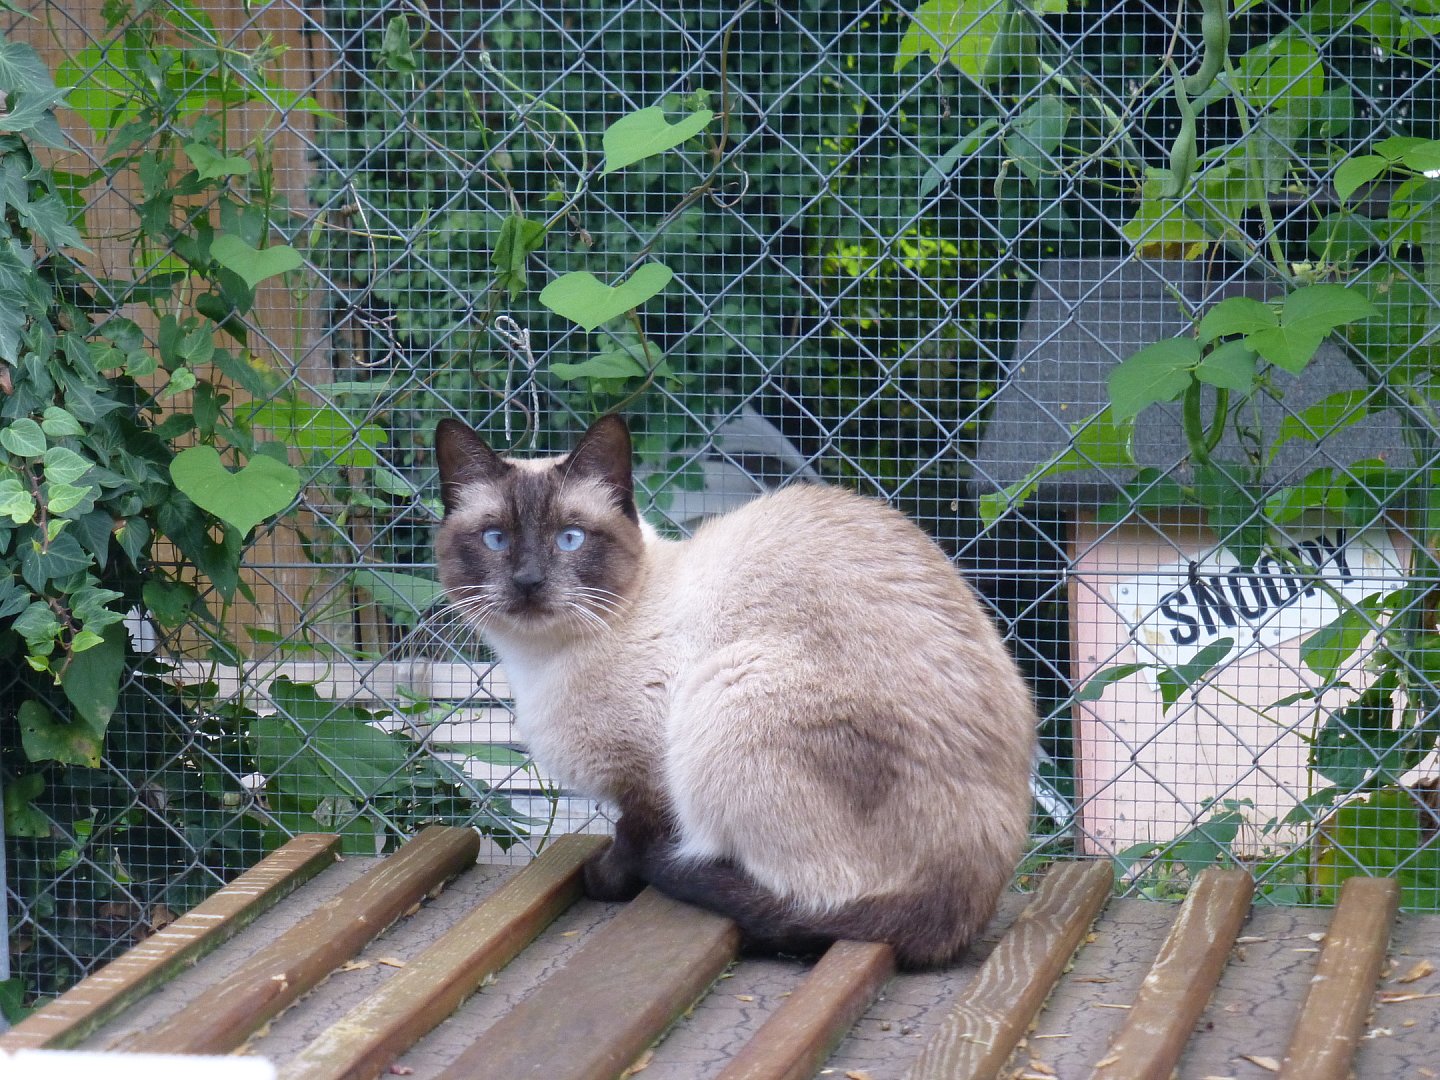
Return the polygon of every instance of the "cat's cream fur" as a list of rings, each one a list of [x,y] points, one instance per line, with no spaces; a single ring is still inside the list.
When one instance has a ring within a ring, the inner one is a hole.
[[[450,422],[436,435],[447,514],[436,543],[442,580],[453,599],[475,619],[505,667],[515,696],[517,725],[545,769],[568,786],[616,805],[622,813],[615,846],[586,876],[592,895],[628,896],[644,882],[734,916],[753,942],[779,948],[812,948],[839,936],[888,940],[907,967],[950,961],[986,922],[1021,853],[1030,813],[1029,772],[1036,720],[1029,692],[980,603],[940,550],[912,523],[881,503],[826,486],[787,487],[704,524],[688,541],[665,541],[637,516],[632,502],[628,432],[613,416],[597,423],[569,456],[535,460],[499,459],[465,426]],[[587,533],[579,551],[561,552],[552,538],[572,525]],[[507,551],[489,551],[479,539],[494,527],[514,538]],[[513,584],[528,575],[529,593]]]

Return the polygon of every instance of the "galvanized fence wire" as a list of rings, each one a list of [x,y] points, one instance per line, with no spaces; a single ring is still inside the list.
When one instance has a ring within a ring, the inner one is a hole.
[[[227,114],[229,149],[254,165],[187,211],[219,220],[222,195],[263,209],[263,245],[294,246],[304,266],[258,288],[244,349],[276,376],[265,396],[237,389],[224,408],[287,446],[308,481],[291,510],[251,534],[238,600],[196,581],[217,618],[172,624],[135,615],[153,677],[137,677],[112,721],[99,770],[6,760],[5,783],[44,770],[46,837],[9,836],[7,889],[15,970],[48,993],[95,967],[297,830],[338,829],[353,850],[384,850],[430,820],[475,824],[493,841],[492,857],[527,858],[556,831],[606,827],[597,806],[553,787],[514,735],[504,677],[434,589],[431,539],[439,508],[429,443],[438,419],[454,415],[519,453],[560,449],[596,412],[623,405],[637,435],[645,513],[676,533],[782,482],[838,482],[893,501],[933,534],[985,596],[1042,705],[1034,846],[1021,874],[1075,853],[1121,859],[1127,889],[1167,897],[1215,861],[1248,866],[1274,901],[1322,902],[1348,872],[1399,873],[1418,907],[1440,906],[1435,783],[1434,474],[1440,451],[1429,378],[1436,342],[1437,17],[1430,2],[1257,3],[1231,15],[1224,44],[1196,3],[1019,4],[1004,0],[798,4],[575,0],[484,4],[276,0],[239,8],[160,6],[202,24],[252,100]],[[160,272],[132,259],[149,192],[117,178],[110,131],[64,113],[73,152],[93,252],[79,266],[96,279]],[[118,39],[145,8],[47,3],[9,27],[81,87],[106,89]],[[675,275],[637,314],[586,333],[539,301],[541,287],[576,269],[613,284],[657,260]],[[1193,334],[1190,321],[1235,296],[1257,301],[1239,324],[1173,361],[1128,429],[1113,376],[1144,345]],[[709,110],[695,136],[622,169],[602,173],[603,132],[620,117],[657,106],[675,123]],[[189,141],[208,105],[180,95],[153,138]],[[1370,315],[1331,323],[1340,306],[1320,285],[1366,297]]]

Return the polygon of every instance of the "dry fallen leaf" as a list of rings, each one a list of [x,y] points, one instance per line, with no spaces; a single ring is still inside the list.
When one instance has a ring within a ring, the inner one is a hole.
[[[414,1071],[413,1067],[397,1064],[392,1064],[387,1071],[392,1075],[405,1076],[413,1075]]]
[[[621,1080],[623,1080],[647,1069],[653,1060],[654,1054],[654,1047],[648,1049],[627,1069],[621,1075]]]
[[[1236,944],[1251,944],[1264,942],[1269,940],[1262,936],[1254,936],[1249,935],[1236,938]]]
[[[1094,1002],[1092,1007],[1128,1010],[1132,1006],[1128,1004]]]
[[[1098,1061],[1094,1067],[1098,1069],[1115,1063],[1120,1060],[1119,1054],[1110,1054]]]
[[[1053,1077],[1057,1075],[1055,1069],[1047,1063],[1032,1058],[1026,1065],[1026,1069],[1030,1072],[1040,1074],[1044,1076]]]
[[[372,966],[371,962],[367,960],[348,960],[341,966],[340,971],[345,972],[365,969]]]
[[[1321,942],[1325,940],[1326,934],[1322,932],[1316,932],[1305,935],[1311,942]]]
[[[1271,1057],[1258,1055],[1241,1055],[1243,1059],[1248,1061],[1257,1066],[1271,1072],[1278,1072],[1280,1068],[1280,1063]]]
[[[843,1075],[849,1080],[872,1080],[870,1074],[863,1070],[849,1070]]]
[[[1432,974],[1437,970],[1434,964],[1428,959],[1422,959],[1416,963],[1402,975],[1395,978],[1394,982],[1405,983],[1415,982]]]
[[[1376,999],[1383,1004],[1389,1004],[1428,999],[1440,998],[1440,993],[1398,992],[1380,992]]]
[[[1108,977],[1096,976],[1091,977],[1083,977],[1077,978],[1071,981],[1078,983],[1105,984],[1114,981]]]
[[[403,968],[407,966],[407,962],[401,959],[394,957],[380,957],[375,961],[379,964],[394,968]]]
[[[577,936],[582,932],[578,930],[572,930],[568,931],[560,932],[559,936],[567,938]],[[723,975],[720,977],[731,977],[728,975]]]
[[[736,1000],[743,1002],[753,1002],[755,999],[754,995],[744,994],[735,995]]]

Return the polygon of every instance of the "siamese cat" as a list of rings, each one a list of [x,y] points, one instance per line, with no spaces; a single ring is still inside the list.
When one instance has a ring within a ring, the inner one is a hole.
[[[628,427],[613,414],[596,421],[568,455],[536,459],[502,458],[462,422],[442,420],[435,438],[445,516],[436,541],[440,578],[454,606],[479,629],[502,662],[513,691],[517,726],[542,766],[562,784],[619,808],[615,841],[585,872],[587,894],[598,899],[628,899],[648,883],[671,896],[734,918],[751,948],[811,953],[840,938],[888,942],[904,968],[950,963],[988,921],[1022,851],[1031,809],[1029,781],[1036,717],[1031,695],[981,604],[942,552],[915,524],[880,502],[827,486],[793,486],[762,496],[701,526],[689,540],[665,540],[636,512]]]

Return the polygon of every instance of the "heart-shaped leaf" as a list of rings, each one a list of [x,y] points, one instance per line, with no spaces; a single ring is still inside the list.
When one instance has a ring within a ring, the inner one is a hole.
[[[27,758],[33,762],[53,760],[61,763],[96,768],[100,767],[103,736],[97,737],[85,722],[77,721],[68,723],[56,718],[53,713],[37,700],[29,699],[19,704],[18,715],[22,744]]]
[[[673,272],[667,265],[651,262],[637,269],[629,279],[617,286],[608,286],[586,271],[577,271],[566,274],[547,285],[539,297],[541,303],[557,314],[590,331],[613,318],[633,309],[661,291],[673,277]]]
[[[240,176],[249,175],[252,170],[252,163],[243,156],[224,156],[208,145],[200,142],[191,142],[182,148],[196,169],[198,177],[203,180],[229,176]]]
[[[1119,421],[1130,420],[1153,403],[1173,400],[1188,388],[1193,378],[1191,372],[1200,360],[1200,347],[1192,338],[1182,337],[1161,340],[1138,351],[1111,372],[1107,380],[1112,414]]]
[[[623,116],[607,128],[602,139],[605,161],[602,176],[679,145],[703,130],[714,117],[710,110],[699,110],[672,125],[666,121],[663,109],[653,106]]]
[[[222,234],[214,239],[211,245],[211,255],[221,266],[234,272],[252,289],[260,282],[298,268],[302,265],[303,261],[299,251],[288,245],[275,245],[262,249],[256,249],[238,237],[231,234]]]
[[[214,447],[196,446],[181,452],[171,461],[170,474],[176,486],[198,506],[246,534],[259,522],[287,508],[300,489],[300,475],[295,469],[272,458],[261,456],[254,457],[238,473],[227,470]]]
[[[107,627],[103,636],[92,635],[97,643],[82,651],[74,651],[80,635],[72,645],[72,656],[63,673],[61,681],[64,693],[91,735],[97,739],[103,738],[119,700],[120,687],[125,665],[125,642],[127,631],[122,623]]]

